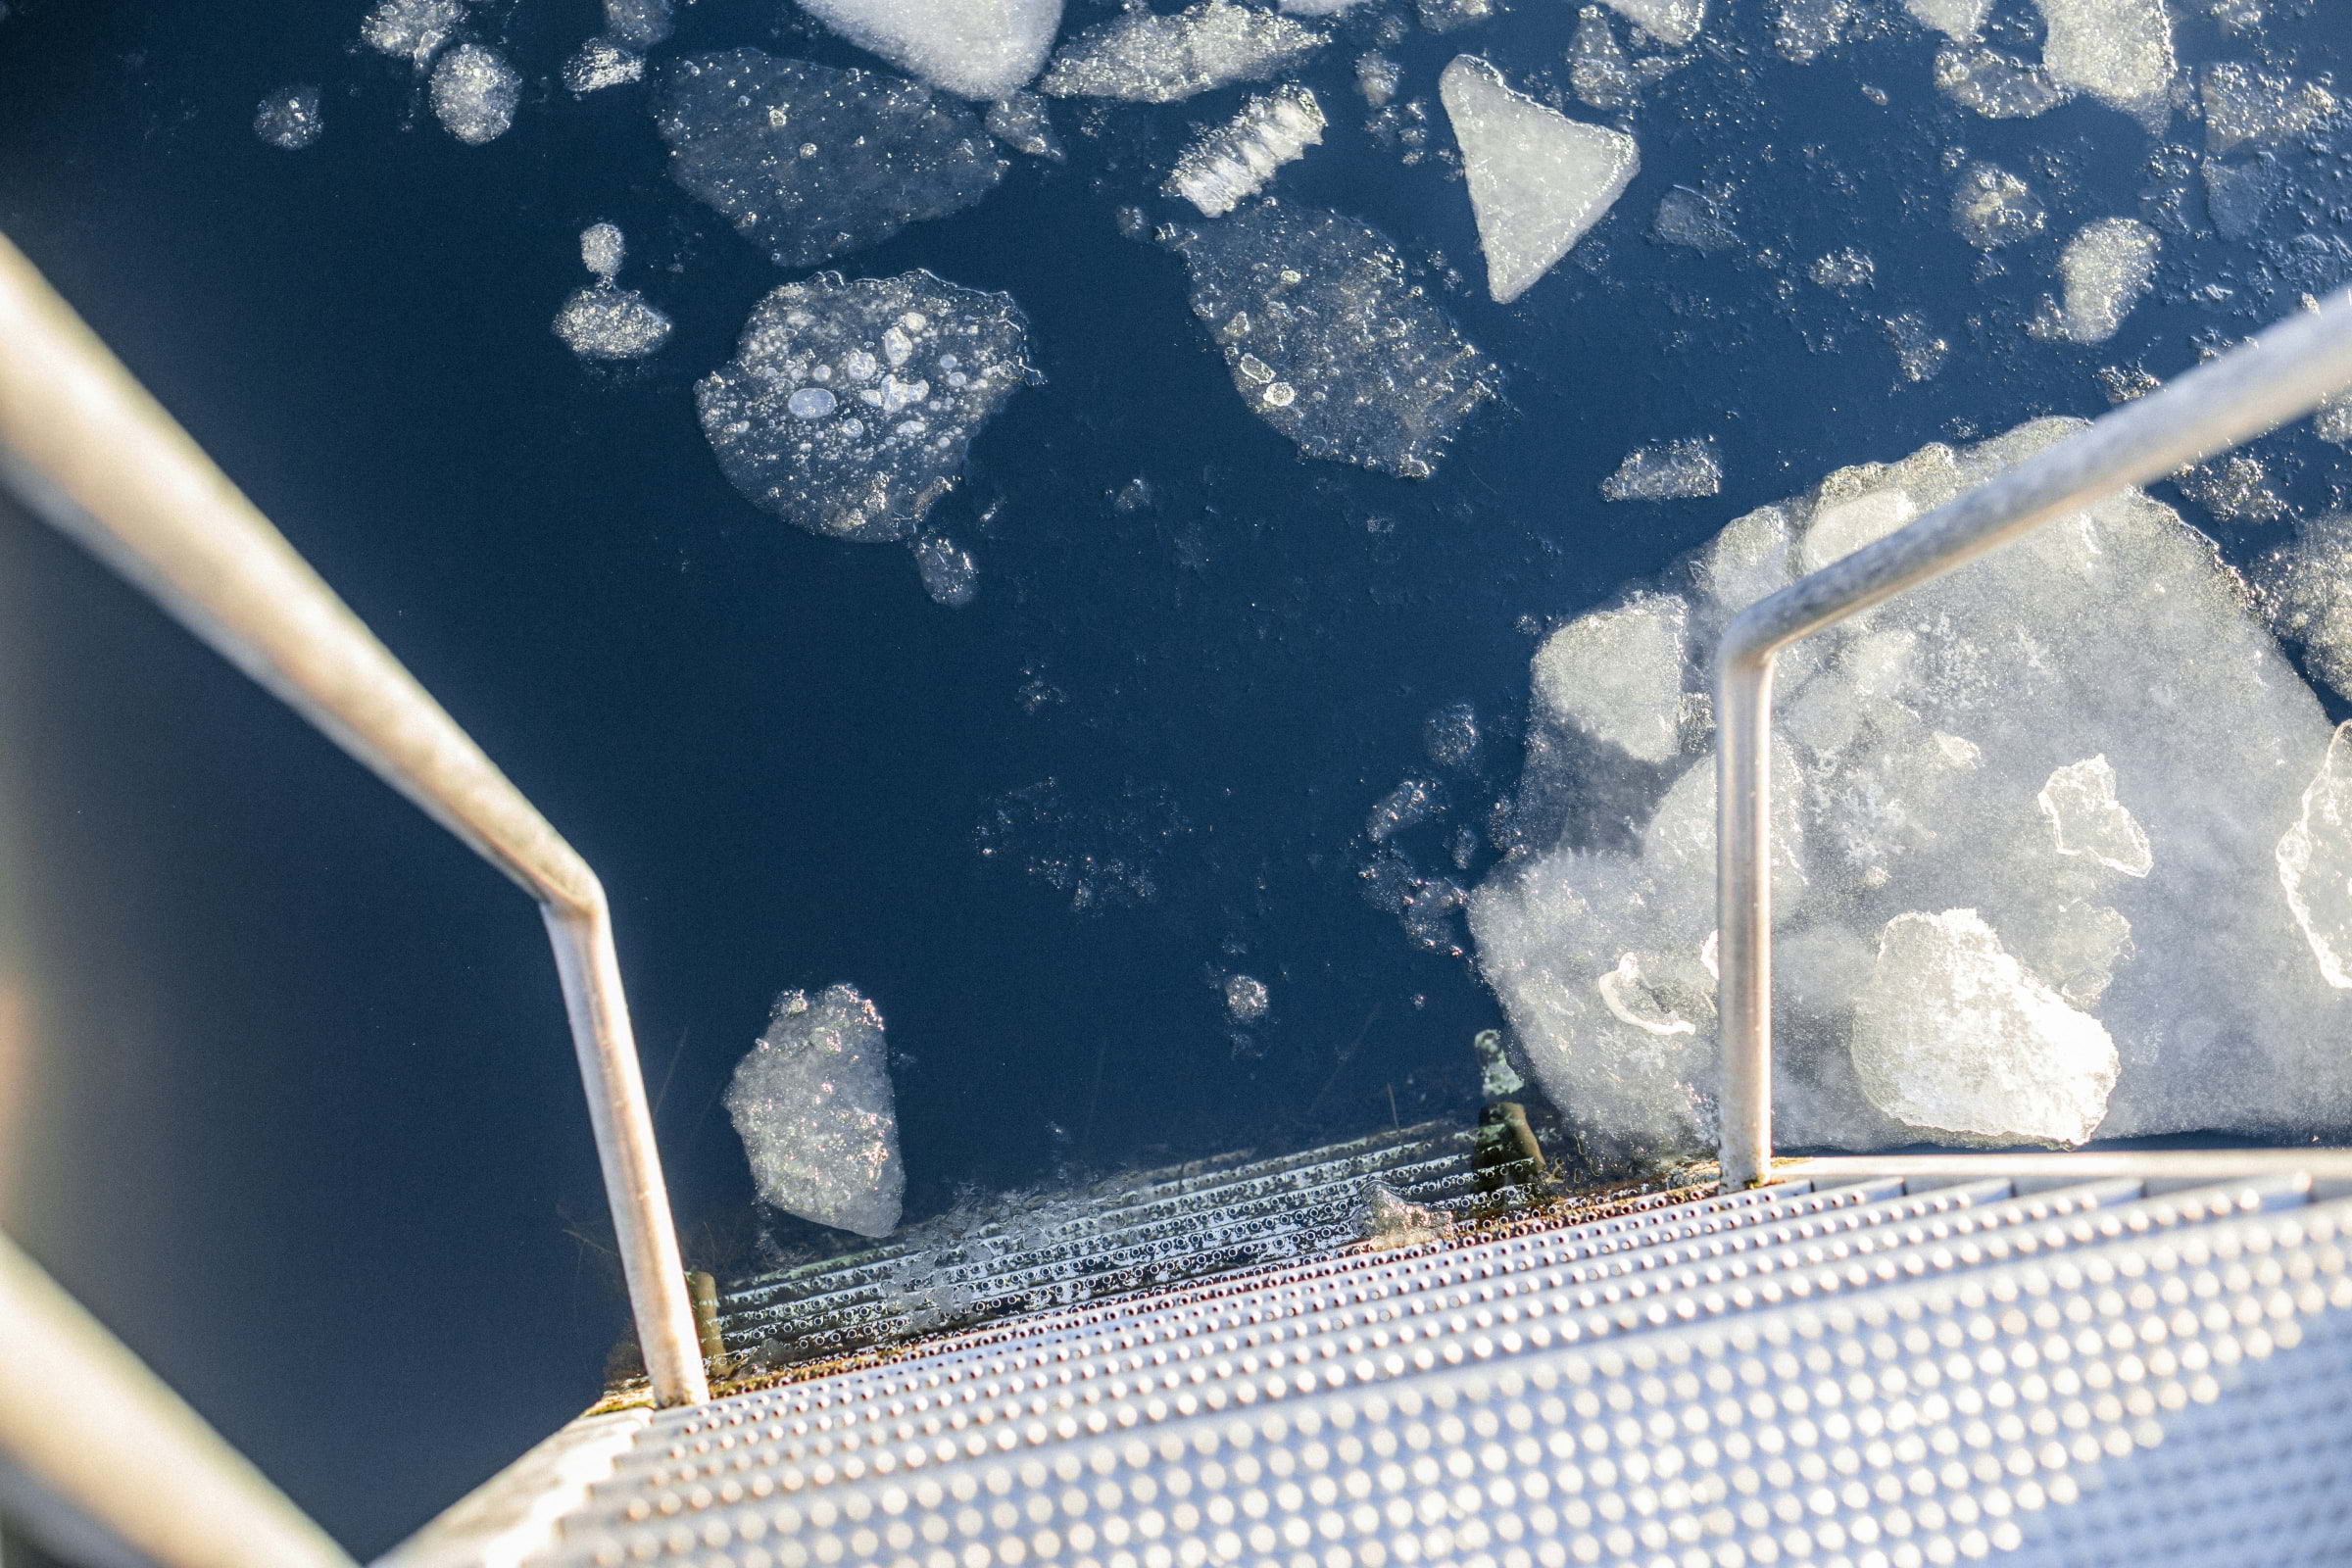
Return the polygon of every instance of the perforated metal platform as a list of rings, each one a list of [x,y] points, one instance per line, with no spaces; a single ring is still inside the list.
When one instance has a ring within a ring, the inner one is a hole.
[[[394,1556],[397,1561],[794,1568],[849,1562],[906,1568],[1387,1567],[1562,1568],[1568,1563],[1909,1565],[1986,1557],[2038,1564],[2352,1563],[2352,1203],[2291,1169],[2206,1181],[1970,1179],[1806,1181],[1400,1251],[1344,1253],[1111,1301],[1071,1304],[929,1345],[899,1361],[732,1396],[692,1410],[584,1418],[536,1458],[538,1513],[486,1553],[464,1518],[521,1518],[499,1481]]]

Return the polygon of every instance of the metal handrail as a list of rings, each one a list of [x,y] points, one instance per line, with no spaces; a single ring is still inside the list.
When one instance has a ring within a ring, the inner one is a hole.
[[[0,477],[36,513],[80,543],[532,895],[541,906],[559,970],[638,1334],[657,1399],[669,1405],[705,1400],[709,1391],[624,997],[605,892],[586,863],[3,236],[0,240]]]
[[[1767,1181],[1771,1163],[1770,757],[1772,677],[1780,650],[2118,491],[2163,475],[2295,419],[2352,381],[2352,289],[2345,289],[2269,328],[2251,340],[2104,416],[1895,532],[1818,570],[1742,611],[1728,626],[1716,656],[1717,779],[1718,1019],[1722,1046],[1719,1133],[1722,1181],[1725,1188],[1747,1188]]]

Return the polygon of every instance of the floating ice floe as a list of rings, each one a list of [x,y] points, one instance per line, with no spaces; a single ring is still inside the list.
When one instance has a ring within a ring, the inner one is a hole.
[[[1359,92],[1368,106],[1376,110],[1384,108],[1393,102],[1401,86],[1402,76],[1401,67],[1394,59],[1376,52],[1366,52],[1357,58],[1353,70]]]
[[[1270,1008],[1269,991],[1264,982],[1247,974],[1236,973],[1226,977],[1220,986],[1228,1019],[1233,1024],[1249,1024],[1260,1021],[1266,1016]]]
[[[928,597],[944,607],[958,608],[970,604],[977,595],[978,569],[970,555],[945,535],[926,535],[915,542],[913,550],[919,576]]]
[[[2333,96],[2317,83],[2296,83],[2293,79],[2258,71],[2244,63],[2222,63],[2206,67],[2199,75],[2199,101],[2205,117],[2208,154],[2224,157],[2249,146],[2271,145],[2306,137],[2326,127],[2337,116],[2339,106]]]
[[[1905,380],[1917,383],[1933,378],[1943,367],[1949,355],[1949,344],[1919,313],[1905,312],[1883,318],[1882,326],[1896,354],[1898,368]]]
[[[914,538],[928,510],[960,476],[972,437],[1030,376],[1025,320],[1009,296],[964,289],[919,270],[894,277],[848,280],[829,272],[774,289],[754,309],[734,359],[698,382],[695,391],[703,427],[727,477],[754,504],[812,532],[847,539],[884,542]]]
[[[2352,756],[2207,540],[2147,495],[2127,491],[1788,650],[1779,661],[1774,798],[1776,1117],[1784,1144],[1873,1149],[1925,1140],[2056,1143],[2209,1129],[2272,1136],[2339,1137],[2352,1125]],[[1468,909],[1480,971],[1501,1000],[1529,1066],[1590,1151],[1634,1159],[1689,1154],[1712,1144],[1719,1046],[1714,1007],[1714,760],[1700,751],[1714,645],[1734,612],[2082,427],[2045,418],[1968,450],[1933,445],[1897,464],[1838,470],[1809,495],[1739,518],[1658,585],[1558,631],[1535,657],[1526,770],[1510,817],[1519,848],[1474,893]]]
[[[1641,92],[1678,69],[1688,57],[1652,55],[1631,58],[1618,43],[1606,13],[1599,6],[1588,5],[1582,9],[1569,51],[1570,82],[1579,99],[1590,107],[1606,110],[1624,109],[1636,104]]]
[[[2176,64],[2165,0],[2034,0],[2045,24],[2043,67],[2055,83],[2086,92],[2156,126],[2169,117],[2169,94]]]
[[[872,72],[836,69],[747,49],[677,58],[662,67],[652,108],[657,130],[670,149],[670,177],[725,217],[781,267],[805,268],[879,243],[914,221],[942,217],[975,205],[995,187],[1008,165],[971,109],[915,81]]]
[[[286,152],[304,149],[316,142],[323,131],[320,96],[317,86],[291,86],[279,89],[261,100],[253,122],[256,135],[264,142]]]
[[[1600,484],[1601,495],[1608,501],[1692,499],[1716,495],[1721,489],[1721,466],[1711,442],[1703,438],[1676,438],[1660,445],[1637,449],[1626,457],[1616,471]]]
[[[1933,77],[1938,90],[1953,101],[1989,120],[2034,118],[2068,100],[2071,91],[2055,82],[2043,68],[1978,43],[1948,44],[1936,52]]]
[[[1054,96],[1095,96],[1152,103],[1176,101],[1236,82],[1264,79],[1321,46],[1326,36],[1278,13],[1222,0],[1204,0],[1181,12],[1163,15],[1139,8],[1077,34],[1055,57],[1039,87]]]
[[[1671,189],[1661,198],[1651,225],[1651,238],[1659,243],[1690,248],[1711,255],[1735,248],[1740,241],[1719,206],[1700,193],[1680,186]]]
[[[1163,194],[1188,200],[1205,217],[1220,217],[1262,188],[1281,166],[1300,158],[1307,147],[1320,143],[1326,121],[1311,90],[1291,83],[1269,94],[1250,98],[1233,120],[1202,134],[1181,155],[1163,188]]]
[[[812,999],[798,990],[780,996],[766,1030],[737,1067],[725,1095],[725,1105],[745,1148],[759,1199],[772,1207],[870,1238],[896,1230],[902,1213],[905,1185],[883,1018],[873,1004],[850,985],[836,984]]]
[[[1504,303],[1517,299],[1607,213],[1639,169],[1635,139],[1621,131],[1574,121],[1511,90],[1489,62],[1465,54],[1451,61],[1441,76],[1441,95],[1461,151],[1493,299]]]
[[[1706,0],[1607,0],[1610,6],[1660,43],[1677,48],[1688,47],[1697,35],[1704,24]]]
[[[583,94],[641,80],[645,68],[644,57],[603,38],[592,38],[562,66],[562,78],[565,89],[576,94]]]
[[[2161,239],[2153,228],[2138,220],[2118,218],[2094,220],[2079,231],[2063,250],[2059,263],[2064,302],[2046,307],[2043,318],[2034,324],[2037,335],[2063,338],[2085,345],[2104,342],[2115,335],[2123,319],[2148,292],[2153,282]]]
[[[1491,361],[1463,338],[1422,289],[1407,282],[1401,259],[1377,229],[1336,213],[1265,201],[1186,234],[1178,241],[1191,274],[1190,304],[1224,355],[1235,385],[1250,410],[1312,457],[1332,459],[1413,478],[1427,475],[1472,409],[1494,393],[1498,376]]]
[[[2030,238],[2043,228],[2047,212],[2040,201],[2022,178],[1996,166],[1978,162],[1965,168],[1956,186],[1951,208],[1954,227],[1972,245],[1987,251]]]
[[[976,100],[994,100],[1028,84],[1042,69],[1061,20],[1062,0],[800,0],[802,7],[840,35],[940,88]]]
[[[1904,7],[1914,19],[1923,24],[1941,32],[1954,41],[1969,41],[1977,38],[1991,8],[1991,0],[1904,0]]]
[[[446,49],[434,64],[430,83],[430,98],[436,117],[452,136],[468,145],[482,145],[503,135],[512,125],[519,100],[521,79],[501,54],[485,46],[468,42]]]
[[[636,291],[617,288],[614,280],[625,260],[625,240],[618,227],[601,221],[583,230],[579,238],[582,263],[598,281],[568,296],[553,323],[553,331],[581,359],[615,360],[639,358],[657,352],[671,334],[672,322]]]
[[[1852,0],[1776,0],[1774,15],[1775,47],[1783,58],[1798,65],[1809,64],[1835,51],[1843,41],[1845,30],[1852,19]]]
[[[380,0],[362,22],[362,39],[371,50],[408,61],[420,71],[426,69],[440,50],[458,34],[467,21],[468,8],[464,0]]]

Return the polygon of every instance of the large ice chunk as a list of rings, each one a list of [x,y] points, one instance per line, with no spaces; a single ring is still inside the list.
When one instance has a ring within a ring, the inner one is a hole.
[[[1278,13],[1219,0],[1204,0],[1180,13],[1160,14],[1140,7],[1080,33],[1059,51],[1039,86],[1054,96],[1095,96],[1152,103],[1173,102],[1239,81],[1262,80],[1321,46],[1326,36]]]
[[[1339,214],[1268,201],[1203,226],[1179,241],[1191,273],[1191,307],[1224,353],[1235,386],[1254,413],[1296,443],[1303,453],[1407,476],[1427,476],[1469,412],[1495,391],[1496,369],[1405,276],[1402,261],[1379,231]]]
[[[2059,261],[2064,299],[2044,332],[2084,344],[2101,343],[2114,336],[2124,318],[2152,287],[2161,239],[2152,227],[2136,219],[2109,218],[2088,222],[2066,246]]]
[[[2278,878],[2295,920],[2328,986],[2352,990],[2352,720],[2332,734],[2319,771],[2302,794],[2300,814],[2276,846]]]
[[[469,145],[482,145],[503,135],[511,126],[519,101],[521,77],[500,53],[485,46],[469,42],[458,44],[441,54],[433,69],[429,91],[436,118],[453,136]]]
[[[1857,1078],[1874,1104],[1907,1127],[1961,1142],[2081,1144],[2100,1125],[2120,1070],[2119,1053],[2104,1027],[2023,967],[1975,909],[1952,909],[1936,915],[1909,911],[1885,926],[1869,983],[1857,999],[1851,1051]]]
[[[1774,808],[1776,1113],[1785,1143],[1873,1149],[1936,1137],[2138,1137],[2203,1128],[2268,1136],[2339,1137],[2352,1128],[2352,997],[2330,984],[2305,927],[2352,961],[2352,847],[2332,838],[2330,782],[2303,798],[2332,728],[2206,538],[2146,495],[2126,491],[1788,649],[1778,662]],[[1839,469],[1810,493],[1741,517],[1676,570],[1587,622],[1575,661],[1538,655],[1525,769],[1504,823],[1509,850],[1467,906],[1479,969],[1502,1003],[1533,1074],[1595,1154],[1642,1157],[1695,1153],[1712,1143],[1719,1051],[1713,1004],[1713,760],[1694,757],[1677,777],[1665,764],[1704,729],[1712,648],[1728,618],[1759,597],[1936,507],[2081,426],[2053,418],[1965,449],[1935,444],[1898,463]],[[2005,1038],[2071,1041],[2077,1065],[2043,1086],[2034,1120],[1929,1108],[1929,1089],[1865,1088],[1862,1011],[1890,921],[1969,909],[1994,937],[1898,928],[1932,947],[1946,978],[1977,975]],[[2100,1116],[2093,1034],[2060,1004],[2104,1029],[2119,1063]],[[2343,780],[2352,818],[2352,738],[2324,776]],[[2346,910],[2340,938],[2322,908],[2332,886]]]
[[[670,174],[678,184],[727,217],[743,234],[784,268],[808,267],[889,239],[910,222],[946,216],[972,206],[991,192],[1008,165],[972,110],[913,81],[867,71],[836,69],[746,49],[678,58],[662,68],[653,104],[655,126],[670,150]]]
[[[1956,41],[1972,40],[1978,37],[1991,7],[1991,0],[1904,0],[1905,8],[1915,20]]]
[[[561,74],[565,89],[576,94],[584,94],[637,81],[643,77],[645,63],[642,56],[603,38],[591,38],[564,63]]]
[[[967,290],[919,270],[894,277],[848,280],[827,271],[764,296],[744,328],[736,357],[696,384],[702,426],[730,481],[754,504],[812,532],[846,539],[887,541],[912,538],[932,504],[957,481],[973,436],[1030,375],[1025,319],[1009,296]]]
[[[745,1148],[760,1201],[805,1218],[870,1237],[887,1236],[901,1219],[905,1183],[882,1015],[854,987],[837,983],[811,1000],[804,991],[787,991],[777,1000],[767,1030],[738,1065],[725,1095],[725,1104]]]
[[[1233,121],[1202,133],[1179,159],[1163,188],[1163,194],[1188,200],[1205,217],[1220,217],[1262,188],[1280,167],[1300,157],[1306,148],[1320,143],[1326,121],[1311,90],[1293,84],[1248,100]]]
[[[2078,88],[2156,124],[2169,116],[2168,96],[2176,63],[2165,0],[2034,0],[2045,24],[2043,67],[2057,83]]]
[[[1493,298],[1506,303],[1519,297],[1605,215],[1639,170],[1639,152],[1633,138],[1619,130],[1574,121],[1511,90],[1492,65],[1476,56],[1457,56],[1441,74],[1441,95],[1460,146]]]
[[[1060,22],[1063,0],[800,0],[804,8],[841,35],[938,87],[973,99],[994,100],[1027,84],[1041,70]]]

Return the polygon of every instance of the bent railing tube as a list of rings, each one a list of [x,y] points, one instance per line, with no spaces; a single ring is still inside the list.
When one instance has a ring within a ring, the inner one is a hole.
[[[2345,289],[2047,448],[1893,533],[1816,571],[1741,612],[1727,629],[1716,657],[1718,824],[1718,1019],[1722,1048],[1720,1121],[1721,1180],[1731,1190],[1768,1180],[1771,1158],[1770,747],[1774,660],[1784,648],[2120,490],[2162,476],[2298,417],[2352,380],[2352,289]]]

